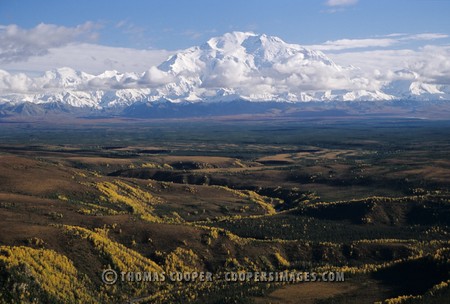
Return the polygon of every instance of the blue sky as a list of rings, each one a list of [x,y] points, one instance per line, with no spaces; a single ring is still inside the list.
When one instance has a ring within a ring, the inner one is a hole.
[[[32,0],[0,0],[0,70],[15,73],[21,72],[38,74],[44,71],[66,66],[91,73],[100,73],[105,70],[115,69],[124,72],[143,72],[152,66],[157,65],[179,50],[200,44],[215,36],[234,31],[246,31],[277,36],[289,43],[300,44],[323,52],[341,65],[353,65],[373,70],[400,69],[410,66],[419,60],[438,52],[445,58],[450,49],[450,0],[255,0],[193,0],[189,1],[161,0],[81,0],[73,1],[51,0],[40,1]]]
[[[52,24],[69,27],[74,27],[89,21],[97,25],[95,42],[102,45],[143,49],[156,49],[177,50],[201,43],[210,37],[232,31],[251,31],[278,36],[291,43],[308,44],[317,44],[330,40],[373,37],[395,33],[440,33],[450,31],[450,1],[442,0],[333,0],[279,0],[275,1],[261,0],[229,0],[225,1],[209,0],[176,1],[172,0],[129,0],[125,1],[91,0],[63,1],[59,0],[0,0],[0,25],[15,24],[24,29],[30,29],[41,23]],[[448,43],[447,39],[437,43]]]

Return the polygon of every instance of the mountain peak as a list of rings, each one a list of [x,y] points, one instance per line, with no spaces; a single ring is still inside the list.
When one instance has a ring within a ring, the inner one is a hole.
[[[251,32],[243,32],[235,31],[233,32],[226,33],[221,36],[214,37],[209,39],[206,43],[205,45],[206,45],[213,49],[223,49],[227,46],[232,45],[236,46],[237,45],[241,45],[244,41],[250,37],[258,36],[255,33]]]
[[[269,36],[265,34],[257,34],[253,32],[240,32],[236,31],[234,32],[226,33],[222,36],[214,37],[210,39],[204,44],[202,46],[203,49],[209,49],[225,51],[228,49],[243,47],[250,51],[262,47],[266,47],[271,44],[286,45],[284,41],[277,37],[273,36]]]
[[[213,70],[222,65],[233,65],[237,68],[245,70],[249,69],[254,70],[262,68],[274,66],[275,64],[284,63],[293,60],[297,61],[299,70],[300,68],[316,63],[329,66],[340,71],[341,68],[325,55],[321,52],[308,49],[299,45],[286,43],[281,39],[275,36],[271,36],[264,34],[256,34],[252,32],[231,32],[217,37],[213,37],[199,47],[193,47],[180,52],[174,55],[158,67],[163,71],[178,74],[188,72],[199,72],[205,67]]]

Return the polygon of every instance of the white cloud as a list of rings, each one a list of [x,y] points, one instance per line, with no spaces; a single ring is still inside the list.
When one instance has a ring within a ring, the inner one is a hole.
[[[10,74],[6,71],[0,70],[0,91],[5,92],[21,93],[25,93],[33,90],[35,86],[33,79],[29,78],[26,74],[22,73],[14,74]]]
[[[378,38],[350,39],[343,39],[328,41],[318,45],[312,45],[306,46],[315,50],[328,51],[339,51],[348,49],[367,48],[384,48],[396,45],[405,44],[412,41],[423,41],[440,39],[444,39],[450,36],[446,34],[436,33],[427,33],[408,35],[410,34],[400,34],[399,33],[386,35]]]
[[[145,86],[155,87],[167,84],[175,80],[172,75],[166,72],[162,71],[157,68],[153,66],[144,73],[139,81],[139,84],[141,84]]]
[[[50,24],[46,24],[42,23],[31,29],[25,29],[21,28],[16,25],[0,25],[0,63],[6,63],[24,61],[34,56],[40,56],[48,54],[50,48],[61,47],[79,39],[84,40],[91,40],[96,38],[96,34],[93,30],[98,26],[91,22],[87,22],[75,27],[67,27]]]
[[[333,60],[343,65],[353,65],[358,67],[373,78],[385,81],[391,81],[393,77],[397,77],[392,72],[400,70],[407,70],[415,73],[420,80],[431,83],[446,85],[450,85],[450,46],[425,46],[415,50],[408,49],[392,50],[377,50],[358,52],[354,51],[335,54],[328,54]]]
[[[436,33],[421,33],[423,34],[410,35],[405,37],[404,40],[431,40],[448,38],[450,36],[446,34]]]
[[[450,85],[450,46],[443,47],[437,46],[425,46],[419,50],[420,58],[409,63],[409,69],[415,72],[419,73],[426,79],[424,80],[432,83]]]
[[[237,62],[231,58],[226,58],[217,62],[214,67],[211,71],[204,71],[206,75],[203,80],[203,86],[211,88],[222,87],[234,87],[239,86],[243,84],[251,84],[252,82],[251,72],[248,66],[243,65],[239,62]]]
[[[327,54],[330,58],[344,66],[356,66],[364,70],[378,70],[401,69],[406,67],[408,62],[415,60],[420,56],[416,51],[405,49],[400,50],[382,50],[360,51],[351,51],[339,53],[333,53]]]
[[[315,50],[328,51],[342,50],[349,49],[358,48],[381,47],[386,47],[391,46],[397,42],[395,39],[383,38],[375,38],[371,39],[343,39],[331,41],[326,41],[325,43],[318,45],[313,45],[307,46]]]
[[[50,48],[45,55],[32,57],[25,61],[6,63],[2,64],[2,69],[13,71],[23,71],[29,73],[40,73],[47,70],[51,70],[63,67],[68,66],[74,69],[96,74],[100,73],[106,70],[116,70],[124,72],[144,72],[152,66],[157,65],[164,61],[173,53],[165,50],[140,50],[128,48],[111,47],[93,44],[83,43],[72,43],[62,47]]]
[[[326,3],[327,6],[335,7],[338,6],[349,6],[354,5],[358,3],[358,0],[328,0]]]
[[[96,39],[97,35],[95,31],[99,26],[91,21],[74,27],[67,27],[41,23],[32,29],[24,29],[14,25],[0,25],[0,58],[1,68],[5,70],[32,73],[38,73],[67,66],[90,73],[100,73],[106,70],[112,70],[142,72],[148,70],[152,65],[157,65],[166,59],[173,53],[165,50],[140,50],[128,48],[111,47],[88,43]],[[124,27],[128,30],[135,27],[126,21],[118,22],[117,27]]]

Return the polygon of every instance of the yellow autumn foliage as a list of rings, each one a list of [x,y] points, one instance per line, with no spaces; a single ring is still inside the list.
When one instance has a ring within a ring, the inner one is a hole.
[[[183,272],[188,271],[186,272],[199,271],[197,266],[200,262],[198,255],[194,253],[191,249],[186,249],[179,247],[166,256],[165,263],[166,272],[178,271]]]
[[[113,241],[106,236],[106,233],[95,232],[88,229],[76,226],[62,226],[65,230],[73,235],[89,240],[100,253],[108,258],[117,269],[121,271],[128,271],[162,272],[162,268],[153,261],[143,256],[134,250],[130,249],[119,243]]]
[[[162,219],[152,213],[153,209],[152,205],[163,202],[161,199],[154,196],[148,192],[144,191],[137,187],[129,185],[116,179],[114,182],[101,182],[96,184],[96,188],[106,196],[107,200],[112,203],[125,205],[131,209],[133,214],[139,215],[142,219],[153,222],[162,222]]]
[[[27,296],[32,299],[38,296],[26,291],[30,289],[30,284],[35,284],[42,293],[54,303],[98,303],[92,295],[88,292],[86,287],[80,279],[77,271],[72,262],[66,256],[59,254],[52,250],[44,249],[36,249],[24,246],[0,246],[0,268],[5,268],[8,273],[12,274],[17,273],[21,275],[16,279],[23,278],[23,274],[30,279],[29,281],[21,282],[22,287],[19,295],[12,295],[14,298],[19,297],[21,302],[27,303]],[[12,294],[17,291],[11,290]]]

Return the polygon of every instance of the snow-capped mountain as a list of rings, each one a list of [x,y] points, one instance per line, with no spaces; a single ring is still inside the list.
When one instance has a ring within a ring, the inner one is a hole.
[[[344,67],[337,64],[321,52],[285,42],[279,38],[247,32],[232,32],[219,37],[212,38],[202,45],[189,48],[174,55],[156,67],[151,67],[143,74],[106,71],[98,75],[93,75],[67,68],[49,71],[38,77],[30,77],[24,74],[12,74],[0,70],[0,103],[18,104],[28,102],[37,104],[50,103],[61,103],[76,107],[87,107],[96,109],[124,107],[140,102],[168,101],[173,103],[184,102],[216,102],[240,100],[255,101],[297,102],[320,101],[369,101],[402,99],[425,100],[450,100],[450,87],[428,83],[415,72],[404,70],[393,73],[388,80],[368,77],[363,71],[354,66]]]
[[[421,100],[450,100],[450,86],[438,85],[431,83],[427,83],[421,80],[419,74],[415,72],[408,70],[400,70],[395,72],[395,79],[387,84],[384,88],[384,92],[400,97],[404,99]]]

